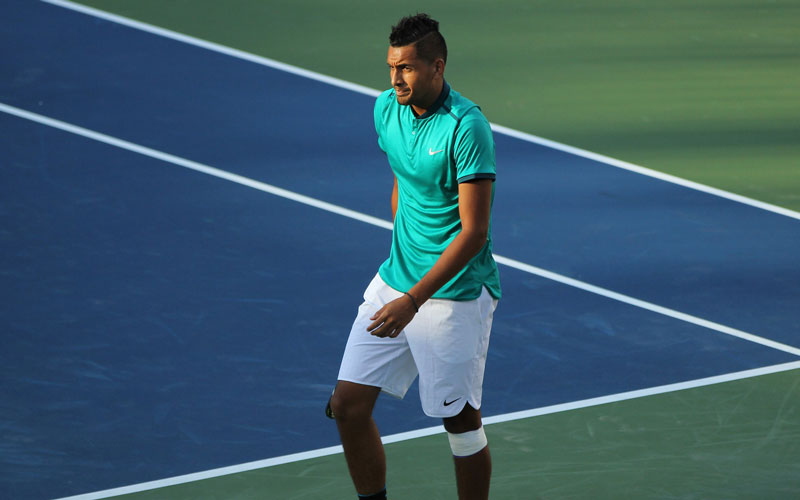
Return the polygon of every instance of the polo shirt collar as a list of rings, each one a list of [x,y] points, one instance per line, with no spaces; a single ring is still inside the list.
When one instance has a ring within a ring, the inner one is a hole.
[[[450,91],[450,85],[444,80],[442,90],[439,96],[435,102],[427,109],[425,113],[419,116],[416,116],[417,119],[424,119],[429,117],[436,113],[437,110],[442,106],[449,95]],[[413,113],[413,107],[412,110]]]

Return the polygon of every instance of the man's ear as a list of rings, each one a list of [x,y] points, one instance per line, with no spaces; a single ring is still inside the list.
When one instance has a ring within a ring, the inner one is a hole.
[[[445,63],[443,59],[439,58],[437,58],[434,63],[435,67],[435,73],[443,77],[444,67],[445,69]]]

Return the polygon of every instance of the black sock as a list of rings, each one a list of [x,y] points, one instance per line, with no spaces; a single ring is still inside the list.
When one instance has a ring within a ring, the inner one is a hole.
[[[370,495],[364,495],[358,494],[359,500],[387,500],[386,491],[385,487],[380,491]]]

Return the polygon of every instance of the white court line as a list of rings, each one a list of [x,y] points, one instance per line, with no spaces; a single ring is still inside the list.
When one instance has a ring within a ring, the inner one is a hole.
[[[800,357],[800,349],[730,327],[648,302],[593,285],[527,264],[494,254],[496,262],[586,291],[637,307],[723,333],[732,336],[792,354]]]
[[[523,411],[483,418],[484,425],[488,425],[585,408],[696,388],[786,371],[800,369],[800,361],[788,363],[689,381],[611,395]],[[94,500],[166,487],[285,464],[342,453],[342,446],[334,446],[262,460],[127,486],[57,499],[58,500]],[[383,444],[389,444],[444,433],[444,429],[442,425],[382,437]]]
[[[8,105],[0,102],[0,111],[68,132],[153,158],[253,188],[275,195],[370,224],[392,230],[393,226],[391,222],[371,216],[274,186],[183,158],[87,129]]]
[[[0,103],[0,111],[136,153],[249,187],[379,227],[391,230],[393,226],[391,222],[258,181],[197,162],[173,155],[25,110]],[[512,259],[495,254],[495,260],[499,263],[511,267],[621,302],[713,330],[751,342],[799,356],[800,348],[791,346],[717,323],[628,296]]]
[[[42,0],[43,2],[75,11],[157,35],[255,63],[356,92],[375,97],[380,91],[356,84],[243,51],[114,14],[105,11],[64,0]],[[795,211],[671,175],[599,154],[492,123],[491,128],[496,132],[572,154],[612,166],[716,196],[800,220],[800,212]]]
[[[258,181],[197,162],[173,155],[25,110],[0,103],[0,111],[48,126],[176,165],[262,191],[379,227],[391,230],[393,226],[391,222]],[[628,296],[512,259],[495,254],[495,259],[498,263],[617,301],[693,324],[748,341],[795,355],[800,357],[800,348],[794,347],[714,322]]]

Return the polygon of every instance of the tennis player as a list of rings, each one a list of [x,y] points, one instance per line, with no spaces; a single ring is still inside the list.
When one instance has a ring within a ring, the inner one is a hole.
[[[418,374],[422,410],[429,416],[443,419],[454,458],[459,499],[488,499],[492,463],[480,415],[483,376],[493,315],[501,294],[497,267],[493,258],[490,227],[495,175],[494,144],[489,124],[477,106],[450,88],[444,77],[448,49],[437,22],[424,13],[402,19],[392,28],[387,58],[392,88],[380,94],[374,106],[374,119],[380,148],[385,152],[395,177],[391,200],[394,224],[391,253],[367,288],[345,348],[337,384],[328,406],[328,414],[335,417],[351,476],[360,499],[386,499],[386,459],[372,411],[380,391],[401,399]]]

